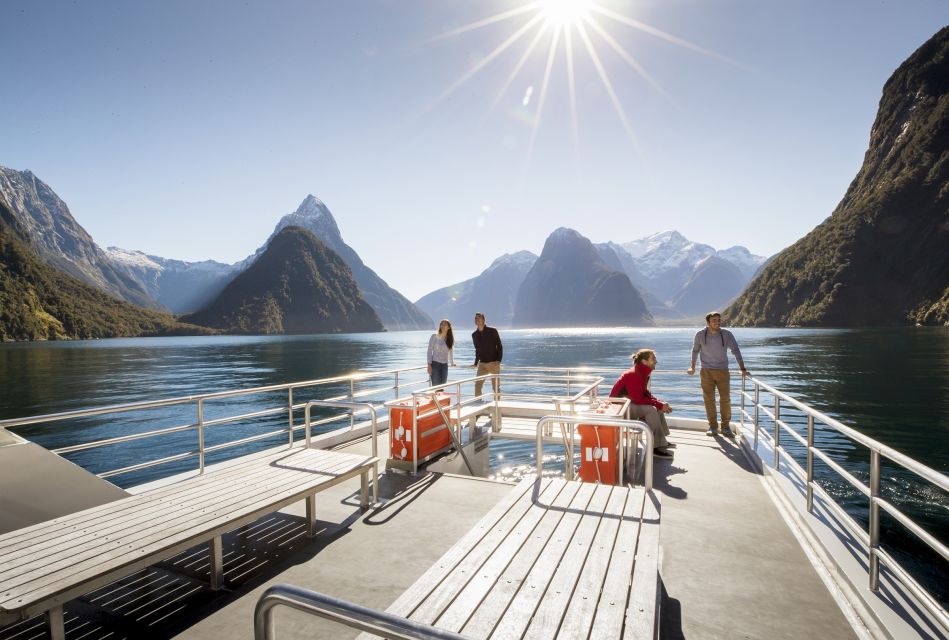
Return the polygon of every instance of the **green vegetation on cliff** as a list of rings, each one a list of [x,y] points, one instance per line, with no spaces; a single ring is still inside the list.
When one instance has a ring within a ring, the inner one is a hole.
[[[946,324],[949,289],[949,85],[949,26],[939,31],[896,70],[885,86],[863,166],[832,215],[807,235],[777,256],[724,313],[733,325],[876,326],[919,323]]]
[[[0,340],[48,340],[200,334],[210,333],[206,328],[181,324],[168,314],[141,308],[117,299],[41,261],[26,241],[7,203],[0,198]]]

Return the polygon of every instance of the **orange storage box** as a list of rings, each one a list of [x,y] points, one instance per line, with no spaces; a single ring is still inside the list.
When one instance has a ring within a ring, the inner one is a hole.
[[[580,425],[578,429],[580,440],[581,459],[579,473],[581,481],[601,484],[616,485],[620,483],[621,473],[619,467],[619,429],[615,427],[602,426]]]
[[[451,444],[450,427],[446,426],[441,416],[435,408],[435,403],[431,401],[418,405],[418,414],[424,417],[417,419],[414,432],[413,428],[413,409],[411,400],[390,407],[390,457],[398,460],[413,461],[413,442],[417,442],[419,461]],[[448,394],[438,394],[436,398],[439,405],[444,407],[447,416],[451,398]],[[430,412],[435,412],[430,415],[424,415]]]

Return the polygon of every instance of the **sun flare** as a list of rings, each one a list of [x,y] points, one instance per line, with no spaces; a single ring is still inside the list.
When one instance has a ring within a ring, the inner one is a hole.
[[[529,165],[550,85],[559,78],[566,77],[572,133],[575,147],[579,139],[579,123],[577,97],[577,58],[587,57],[586,69],[592,69],[627,137],[638,150],[633,127],[609,74],[603,53],[614,55],[653,89],[678,108],[673,98],[607,27],[635,30],[639,35],[657,39],[730,64],[739,63],[624,14],[607,8],[602,0],[530,0],[504,11],[449,30],[433,38],[429,42],[452,38],[501,23],[509,23],[512,29],[507,37],[458,78],[422,111],[427,112],[508,51],[520,48],[521,52],[488,111],[493,111],[504,99],[511,100],[509,89],[519,80],[523,81],[517,101],[522,109],[530,111],[531,131],[526,151],[526,160]],[[547,59],[542,69],[529,65],[528,60],[537,60],[539,54]],[[562,61],[566,71],[556,71]],[[545,42],[547,51],[541,55]]]
[[[539,0],[539,7],[541,12],[544,17],[552,26],[559,27],[568,26],[580,23],[585,19],[590,9],[593,4],[593,0]]]

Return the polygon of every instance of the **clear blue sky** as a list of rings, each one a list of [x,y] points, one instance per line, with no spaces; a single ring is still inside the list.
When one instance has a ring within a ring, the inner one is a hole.
[[[0,5],[0,41],[4,94],[0,107],[0,165],[32,171],[51,185],[97,242],[176,259],[238,261],[262,244],[278,220],[311,193],[327,202],[349,244],[389,283],[411,298],[477,274],[497,256],[523,248],[539,253],[548,234],[558,226],[572,227],[594,240],[623,242],[669,228],[721,249],[738,243],[767,256],[794,242],[832,212],[862,162],[883,84],[900,63],[949,20],[947,0],[694,0],[598,1],[599,6],[695,45],[684,47],[590,9],[589,14],[612,41],[651,76],[648,83],[589,22],[585,30],[629,126],[625,127],[576,27],[571,27],[577,127],[574,134],[564,37],[560,37],[539,122],[538,112],[553,29],[548,29],[502,93],[540,23],[446,96],[446,91],[531,20],[534,10],[469,31],[459,27],[529,4],[520,0],[446,0],[62,2],[4,0]]]

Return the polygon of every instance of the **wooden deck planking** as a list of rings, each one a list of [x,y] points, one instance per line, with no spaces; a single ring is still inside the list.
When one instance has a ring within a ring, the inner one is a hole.
[[[643,534],[642,512],[646,494],[641,487],[630,492],[625,505],[610,563],[602,587],[591,630],[591,637],[617,637],[625,622],[630,594],[632,576],[634,572],[636,551],[639,537]],[[658,521],[654,525],[658,529]]]
[[[534,482],[523,482],[518,485],[451,548],[386,610],[389,612],[408,617],[421,605],[432,590],[437,587],[468,554],[469,550],[480,542],[501,520],[509,515],[524,498],[525,494],[529,495],[534,489]],[[552,480],[544,478],[540,486],[542,491]]]
[[[563,487],[533,532],[532,539],[536,543],[523,547],[498,577],[485,576],[481,579],[487,582],[494,582],[486,596],[482,600],[483,605],[473,612],[469,613],[469,618],[461,633],[476,638],[487,638],[505,613],[510,603],[525,580],[543,549],[543,543],[550,538],[581,487],[581,483],[562,483]]]
[[[606,485],[595,485],[595,492],[580,522],[547,584],[542,598],[522,638],[548,638],[552,630],[559,630],[562,618],[571,605],[578,580],[582,577],[582,571],[593,546],[596,535],[602,520],[602,513],[607,508],[613,487]]]
[[[68,558],[60,559],[55,553],[43,567],[17,575],[15,585],[8,580],[9,573],[0,573],[3,578],[0,608],[15,611],[60,593],[82,593],[97,587],[90,581],[98,575],[111,574],[130,564],[145,566],[155,561],[155,556],[174,548],[184,549],[209,538],[218,528],[239,526],[238,522],[263,511],[277,510],[320,488],[324,488],[370,469],[372,458],[315,450],[283,451],[282,452],[227,469],[228,473],[214,473],[155,491],[152,495],[133,496],[119,501],[122,509],[134,509],[137,500],[158,509],[181,508],[179,520],[187,521],[161,533],[137,538],[130,545],[127,537],[117,544],[111,540],[108,552],[103,552],[100,545],[90,546],[94,550],[84,554],[72,553]],[[253,498],[237,499],[248,486],[236,480],[242,475],[247,480],[247,471],[256,467],[281,477],[275,494],[273,484],[269,483],[270,498],[264,499],[268,484],[257,468],[252,474],[252,485],[260,487]],[[192,501],[182,510],[181,497],[190,495],[181,485],[188,485],[206,503],[221,496],[220,490],[233,497],[225,506],[211,510]],[[115,517],[121,513],[110,504],[73,515],[88,525],[94,523],[100,509]],[[155,521],[135,519],[139,527],[138,533],[154,531]],[[280,468],[280,463],[289,459],[298,464]],[[61,525],[69,524],[67,516],[56,520]],[[111,518],[107,526],[113,527],[117,522]],[[3,555],[16,553],[7,548]],[[117,545],[125,551],[116,552]],[[230,508],[237,512],[224,513]],[[92,544],[100,541],[94,536]]]
[[[522,545],[529,540],[544,514],[541,509],[529,508],[513,529],[501,538],[490,541],[485,540],[479,545],[485,553],[470,555],[466,560],[473,560],[471,569],[464,576],[460,575],[464,570],[460,567],[456,568],[450,579],[442,582],[438,589],[441,593],[434,592],[416,612],[418,619],[448,630],[459,632],[490,589],[496,576],[502,572],[519,551]],[[549,483],[538,499],[553,501],[564,488],[560,483]],[[437,603],[434,607],[427,607],[432,602]]]
[[[564,555],[577,528],[581,524],[583,514],[595,497],[595,484],[582,484],[574,499],[564,512],[557,526],[546,541],[538,540],[532,542],[542,547],[542,551],[492,633],[491,637],[503,640],[521,637],[544,596],[551,578]],[[548,509],[548,515],[553,513]]]
[[[637,640],[653,637],[656,623],[659,590],[658,581],[659,545],[659,511],[657,494],[650,494],[645,497],[642,514],[642,523],[638,539],[629,603],[626,614],[624,636],[624,640]]]
[[[601,519],[589,552],[575,585],[569,606],[564,609],[560,623],[560,635],[570,638],[587,637],[590,632],[608,571],[613,561],[613,553],[617,546],[618,534],[627,500],[635,500],[636,491],[631,492],[621,488],[614,488]],[[534,624],[530,629],[527,637],[531,637],[532,630],[545,631]],[[544,637],[535,633],[532,637]]]

